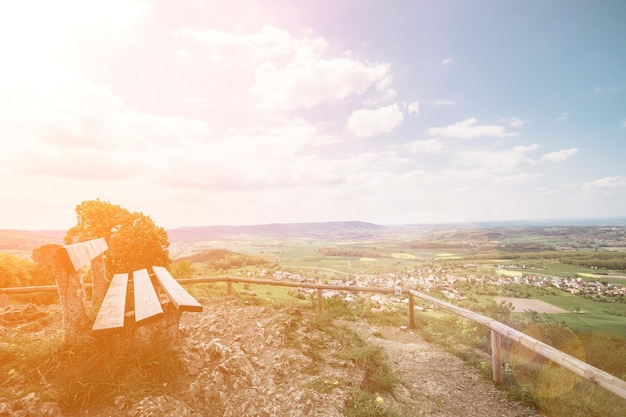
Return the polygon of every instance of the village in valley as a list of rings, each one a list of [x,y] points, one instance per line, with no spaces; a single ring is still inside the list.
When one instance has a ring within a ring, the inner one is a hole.
[[[626,277],[624,277],[625,284],[612,284],[601,279],[593,280],[587,280],[580,277],[566,277],[546,276],[535,274],[528,274],[517,271],[520,267],[513,265],[499,265],[499,270],[516,271],[505,275],[497,274],[490,276],[470,274],[453,274],[442,268],[432,268],[424,270],[413,270],[406,273],[389,273],[378,276],[355,275],[348,278],[326,280],[325,284],[338,286],[363,287],[398,288],[400,292],[409,289],[426,292],[440,293],[443,297],[453,300],[465,299],[465,292],[462,284],[469,284],[474,286],[491,285],[500,287],[509,286],[529,285],[539,288],[553,288],[575,295],[596,300],[612,302],[623,300],[626,295]],[[270,279],[281,281],[300,282],[312,284],[321,283],[317,277],[284,271],[276,271],[271,274]],[[328,289],[323,291],[324,297],[340,297],[347,301],[352,301],[356,298],[354,294]],[[377,295],[369,295],[370,299],[382,304],[403,302],[398,296]],[[262,269],[258,274],[259,278],[268,278],[268,272]],[[249,273],[248,278],[254,278],[257,274]],[[470,263],[467,268],[471,269],[476,266]],[[301,289],[304,294],[312,290]]]

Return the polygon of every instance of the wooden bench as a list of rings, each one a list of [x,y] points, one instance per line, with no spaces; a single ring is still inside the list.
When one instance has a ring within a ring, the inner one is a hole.
[[[163,318],[168,311],[163,308],[169,302],[176,324],[182,312],[202,312],[202,305],[186,291],[171,275],[166,268],[159,266],[152,266],[153,276],[149,273],[148,269],[140,269],[131,273],[115,274],[106,293],[92,328],[92,332],[95,336],[99,336],[120,333]],[[132,292],[134,304],[133,310],[129,311],[127,304],[127,297],[130,281],[134,287]],[[159,295],[161,289],[166,297]]]
[[[55,245],[55,253],[47,256],[43,263],[51,267],[56,279],[63,313],[65,336],[66,342],[72,342],[84,337],[85,329],[91,326],[91,334],[98,337],[116,334],[126,334],[133,338],[138,327],[161,320],[166,322],[169,333],[177,334],[179,321],[182,312],[202,312],[202,305],[178,283],[163,266],[154,266],[127,273],[115,274],[109,283],[106,277],[102,255],[108,248],[105,240],[101,238],[59,247]],[[87,263],[91,264],[93,284],[91,309],[87,308],[87,300],[81,270]],[[92,311],[98,311],[94,321]]]

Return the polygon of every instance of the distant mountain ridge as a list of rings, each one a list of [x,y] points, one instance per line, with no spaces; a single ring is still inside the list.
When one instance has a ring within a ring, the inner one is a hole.
[[[598,227],[626,226],[626,217],[614,218],[524,220],[512,221],[495,221],[428,224],[382,225],[359,221],[340,221],[297,223],[275,223],[251,225],[238,225],[192,226],[166,229],[170,242],[181,242],[229,239],[245,236],[263,238],[302,238],[357,239],[371,239],[385,234],[390,235],[396,233],[412,233],[459,228],[463,229],[516,228],[577,227],[581,226]],[[0,250],[5,251],[9,250],[30,251],[45,244],[55,243],[62,244],[67,230],[26,230],[0,229]]]
[[[184,227],[167,230],[170,241],[222,238],[229,236],[248,235],[262,237],[316,237],[346,235],[358,235],[369,236],[386,229],[386,226],[357,221],[334,221],[330,222],[304,223],[276,223],[256,225],[226,226],[208,226]]]
[[[0,230],[0,250],[24,250],[29,251],[46,244],[50,244],[54,243],[59,244],[63,244],[63,238],[66,234],[66,230],[44,230],[36,231],[10,230],[4,229],[6,230]]]

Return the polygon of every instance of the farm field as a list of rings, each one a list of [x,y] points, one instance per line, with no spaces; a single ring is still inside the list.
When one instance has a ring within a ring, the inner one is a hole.
[[[584,332],[586,331],[611,333],[620,335],[626,338],[626,304],[622,303],[610,303],[590,300],[561,291],[556,296],[539,296],[536,298],[551,304],[562,308],[570,313],[566,314],[562,314],[555,317],[558,321],[563,321],[573,330]],[[575,311],[581,311],[577,314]]]
[[[541,268],[534,268],[530,267],[526,268],[511,268],[510,271],[514,271],[520,274],[535,275],[551,277],[553,276],[562,277],[575,277],[579,276],[585,278],[596,279],[591,277],[598,276],[597,271],[587,268],[583,268],[578,266],[557,262],[545,263],[545,267]]]
[[[557,314],[564,313],[569,313],[569,311],[554,305],[541,300],[535,299],[504,297],[495,297],[494,300],[498,303],[511,303],[514,309],[514,312],[523,312],[527,310],[535,311],[541,313]]]

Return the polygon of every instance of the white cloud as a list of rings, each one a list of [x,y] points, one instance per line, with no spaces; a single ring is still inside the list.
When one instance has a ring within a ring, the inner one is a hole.
[[[307,54],[320,55],[327,47],[327,42],[322,38],[312,39],[306,36],[299,39],[292,37],[287,31],[271,26],[265,25],[256,33],[229,32],[218,30],[202,30],[194,28],[184,28],[174,31],[174,34],[184,38],[190,38],[205,45],[210,56],[215,62],[226,64],[233,59],[237,59],[239,65],[248,66],[252,63],[262,62],[266,60],[278,60],[289,59],[297,54]]]
[[[316,56],[300,57],[281,68],[270,62],[265,62],[257,68],[255,85],[251,88],[251,93],[260,99],[260,108],[267,110],[287,110],[302,107],[311,107],[324,102],[344,99],[352,95],[358,95],[363,93],[375,82],[389,72],[389,66],[385,64],[364,64],[358,61],[345,58],[321,59]]]
[[[397,97],[397,93],[394,89],[390,88],[390,89],[381,92],[377,94],[370,94],[366,96],[362,102],[363,106],[369,107],[373,107],[380,106],[382,103],[395,101]]]
[[[420,109],[419,102],[417,101],[413,101],[407,105],[408,114],[410,115],[413,114],[418,114],[420,113]]]
[[[362,109],[354,111],[349,118],[346,126],[347,130],[353,133],[357,136],[363,137],[372,136],[388,132],[399,126],[403,122],[404,116],[397,103],[387,106],[378,108],[376,110]]]
[[[538,173],[530,173],[524,172],[516,174],[505,176],[498,176],[494,178],[494,183],[499,185],[508,186],[518,185],[522,184],[526,184],[534,182],[541,178],[542,175]]]
[[[440,139],[431,139],[429,140],[417,140],[406,143],[403,147],[410,152],[415,153],[436,153],[440,152],[444,150],[444,145]]]
[[[181,50],[177,50],[175,54],[177,60],[182,61],[187,61],[189,57],[189,52],[188,50],[180,49]]]
[[[392,80],[389,63],[379,63],[363,62],[345,56],[339,57],[325,57],[328,44],[324,38],[315,38],[307,34],[297,37],[286,31],[270,26],[265,26],[257,33],[233,33],[215,30],[202,30],[186,28],[173,32],[184,38],[190,38],[202,43],[213,61],[225,66],[237,65],[237,70],[245,69],[250,71],[254,77],[250,92],[258,100],[258,108],[271,111],[289,110],[303,107],[309,108],[325,102],[333,102],[364,93],[371,87],[375,87],[386,98],[395,97],[395,91],[391,87]]]
[[[461,139],[471,139],[479,137],[491,137],[504,138],[518,135],[513,132],[508,132],[504,126],[494,125],[478,125],[478,120],[473,117],[445,127],[433,127],[428,129],[427,131],[430,135]]]
[[[626,128],[626,120],[624,120],[623,122],[622,120],[621,126],[622,128]]]
[[[167,117],[131,110],[107,88],[92,82],[81,74],[61,66],[51,65],[14,74],[10,78],[0,77],[0,95],[7,100],[0,102],[0,143],[3,149],[0,161],[5,168],[28,175],[32,174],[66,178],[130,178],[140,175],[150,176],[155,167],[159,167],[163,161],[158,158],[149,158],[163,148],[176,148],[188,141],[195,141],[207,138],[209,131],[208,125],[201,121],[180,117]]]
[[[528,146],[520,146],[500,151],[488,150],[460,150],[456,154],[462,164],[477,167],[483,167],[489,170],[498,172],[513,171],[524,165],[534,164],[534,160],[526,155],[540,147],[536,144]]]
[[[392,88],[393,78],[389,75],[380,80],[376,85],[376,89],[381,92],[385,92]]]
[[[609,190],[622,188],[626,188],[626,177],[622,176],[608,176],[597,180],[588,182],[583,185],[583,190],[588,192],[597,191]]]
[[[527,120],[523,120],[517,117],[513,117],[508,120],[509,124],[511,127],[515,127],[517,128],[522,127],[527,124]]]
[[[563,161],[572,157],[578,153],[578,148],[571,148],[569,149],[565,149],[545,154],[542,156],[542,160],[546,161],[555,162],[559,162]]]
[[[556,118],[557,121],[566,121],[569,117],[569,112],[565,112]]]
[[[433,103],[437,105],[442,106],[456,105],[456,102],[453,101],[448,99],[435,99],[434,98]]]
[[[132,38],[134,31],[147,16],[150,6],[145,0],[96,0],[87,2],[79,0],[60,0],[51,2],[38,0],[23,0],[14,2],[0,2],[0,49],[2,53],[0,60],[5,59],[11,63],[19,62],[35,65],[43,60],[79,54],[85,50],[97,48],[100,53],[105,52],[108,46],[120,41]]]
[[[452,62],[451,58],[444,58],[446,59],[442,60],[442,64],[445,65],[447,65],[451,63]]]

